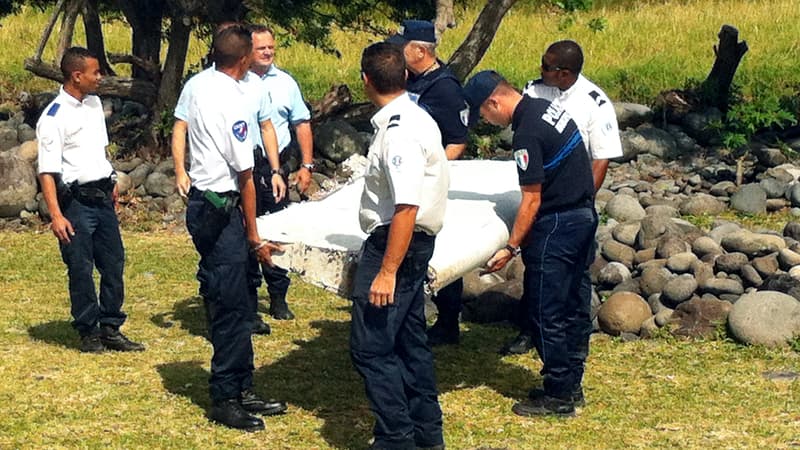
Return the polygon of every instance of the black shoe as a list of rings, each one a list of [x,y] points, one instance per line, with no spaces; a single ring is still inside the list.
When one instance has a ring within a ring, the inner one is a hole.
[[[287,303],[285,299],[275,298],[277,299],[271,299],[270,303],[269,314],[276,320],[293,320],[295,317],[291,310],[289,308]]]
[[[578,387],[572,394],[571,399],[575,407],[585,407],[586,403],[582,387]],[[534,400],[538,398],[542,397],[546,395],[542,388],[535,388],[529,392],[528,399]]]
[[[261,419],[250,414],[242,407],[238,399],[229,399],[215,403],[212,407],[209,414],[209,419],[213,421],[231,428],[240,429],[246,431],[256,431],[264,429],[264,423]]]
[[[101,343],[107,348],[113,350],[125,352],[140,351],[145,351],[145,346],[139,343],[134,342],[130,340],[117,329],[109,326],[101,326],[99,338]]]
[[[429,346],[452,345],[459,344],[460,332],[457,321],[452,323],[447,323],[437,319],[433,326],[427,330],[427,337]]]
[[[273,400],[262,400],[251,389],[245,389],[240,395],[239,401],[244,410],[250,413],[268,416],[277,415],[285,413],[287,409],[287,403]]]
[[[271,329],[269,325],[262,320],[259,315],[251,324],[251,334],[255,334],[268,335],[271,333]]]
[[[534,399],[527,399],[513,405],[512,410],[515,414],[522,416],[539,416],[548,415],[563,416],[567,417],[575,415],[575,404],[571,401],[545,395]]]
[[[416,447],[416,450],[445,450],[446,447],[445,444],[438,444],[440,445],[421,447]]]
[[[534,347],[533,342],[533,338],[530,334],[524,333],[520,333],[517,337],[505,344],[498,352],[500,355],[520,354],[524,354],[529,352]]]
[[[100,339],[99,334],[90,334],[88,335],[81,336],[80,351],[86,353],[103,353],[106,349]]]

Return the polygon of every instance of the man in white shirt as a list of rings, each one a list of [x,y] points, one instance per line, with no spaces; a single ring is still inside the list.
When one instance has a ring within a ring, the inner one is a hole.
[[[376,133],[370,146],[359,217],[362,230],[368,234],[354,279],[350,346],[351,358],[356,369],[363,378],[370,406],[376,417],[372,449],[419,448],[443,449],[442,416],[438,400],[432,353],[426,338],[423,285],[434,248],[435,235],[442,227],[449,184],[447,158],[441,143],[441,135],[435,121],[409,98],[405,90],[405,63],[401,49],[391,43],[381,42],[370,46],[363,52],[361,66],[365,92],[379,110],[371,120]]]
[[[109,144],[102,104],[99,98],[91,93],[95,92],[102,78],[97,58],[84,48],[73,47],[66,50],[60,64],[64,80],[58,96],[46,107],[37,124],[39,181],[52,219],[51,229],[60,242],[62,258],[68,268],[69,288],[73,326],[81,336],[80,350],[84,352],[98,353],[108,349],[120,351],[143,351],[145,346],[131,341],[118,330],[127,317],[121,309],[124,296],[123,276],[124,264],[124,251],[115,210],[116,196],[116,175],[106,156],[105,147]],[[100,294],[96,295],[93,274],[95,265],[100,273]]]

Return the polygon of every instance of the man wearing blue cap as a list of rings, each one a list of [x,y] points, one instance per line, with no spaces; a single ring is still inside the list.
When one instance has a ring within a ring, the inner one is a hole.
[[[490,123],[504,127],[510,124],[514,132],[513,145],[522,196],[517,215],[506,246],[498,251],[487,263],[486,272],[494,272],[504,267],[513,256],[521,253],[525,268],[522,303],[527,305],[527,317],[533,326],[533,343],[542,361],[543,388],[531,390],[528,399],[513,405],[515,414],[526,416],[545,415],[571,416],[584,401],[581,385],[591,329],[590,312],[590,298],[582,292],[581,285],[590,261],[593,240],[598,221],[594,206],[594,190],[590,162],[577,126],[559,104],[523,96],[495,71],[482,71],[469,80],[464,89],[472,119],[479,114]]]
[[[397,34],[390,37],[387,41],[402,47],[409,75],[407,89],[412,99],[432,116],[440,130],[443,144],[448,160],[458,159],[466,148],[468,136],[467,122],[469,109],[465,101],[460,82],[446,65],[437,58],[435,31],[433,22],[420,20],[405,20]],[[445,344],[456,344],[459,340],[458,318],[462,307],[461,300],[463,285],[462,279],[458,279],[438,292],[432,299],[438,310],[437,322],[428,330],[429,344],[433,346]]]

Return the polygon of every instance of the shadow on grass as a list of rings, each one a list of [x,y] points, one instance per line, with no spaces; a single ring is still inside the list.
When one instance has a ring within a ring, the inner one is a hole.
[[[32,326],[28,328],[28,334],[33,339],[45,342],[49,344],[61,346],[70,349],[80,350],[80,340],[77,332],[74,330],[69,321],[61,320],[57,320]]]
[[[171,328],[177,321],[182,329],[195,336],[199,336],[208,339],[207,326],[207,322],[202,297],[198,296],[192,296],[175,303],[172,312],[165,312],[153,315],[150,319],[152,323],[161,328]]]
[[[156,369],[161,377],[164,388],[168,391],[174,394],[186,397],[207,412],[211,405],[210,398],[208,392],[208,386],[209,372],[202,367],[202,361],[194,361],[188,361],[168,363],[157,365]]]

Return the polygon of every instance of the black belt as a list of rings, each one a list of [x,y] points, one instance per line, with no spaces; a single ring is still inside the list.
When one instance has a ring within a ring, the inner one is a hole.
[[[92,202],[101,202],[106,199],[111,198],[116,182],[115,178],[109,177],[98,180],[96,180],[82,184],[78,184],[77,182],[70,184],[70,189],[72,196],[80,200]]]
[[[239,206],[241,198],[239,191],[233,191],[217,192],[209,190],[200,190],[192,186],[189,191],[189,198],[193,200],[204,200],[213,206],[218,209],[225,209],[229,210]]]

